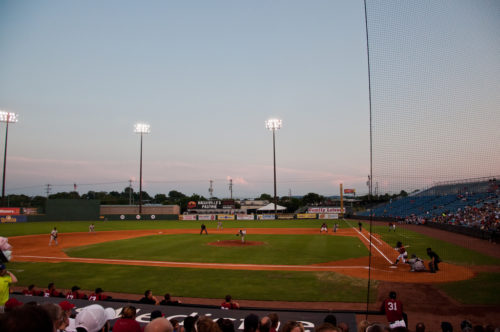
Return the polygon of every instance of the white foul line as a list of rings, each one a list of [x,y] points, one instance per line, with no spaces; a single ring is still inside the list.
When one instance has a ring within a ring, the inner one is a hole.
[[[40,256],[17,255],[14,257],[25,258],[62,260],[75,261],[80,261],[85,262],[85,261],[105,263],[108,262],[123,263],[125,266],[127,263],[146,264],[157,264],[179,266],[187,266],[193,268],[198,268],[201,266],[220,268],[227,267],[250,268],[277,268],[300,269],[325,270],[330,269],[368,269],[368,266],[326,266],[304,265],[272,265],[244,264],[214,263],[181,262],[158,261],[136,260],[101,259],[89,258],[56,257]]]
[[[377,248],[378,247],[372,244],[372,248],[373,246],[390,264],[392,264],[392,261],[387,258],[382,252],[382,251]],[[368,243],[370,242],[368,238],[357,229],[354,226],[353,229],[359,233]]]

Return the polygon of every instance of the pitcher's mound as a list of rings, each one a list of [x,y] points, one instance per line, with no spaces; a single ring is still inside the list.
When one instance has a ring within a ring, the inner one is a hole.
[[[250,246],[263,245],[264,243],[265,242],[255,241],[246,241],[243,243],[239,240],[219,240],[221,241],[212,242],[208,243],[208,245],[225,247],[238,246],[238,247],[245,246]]]

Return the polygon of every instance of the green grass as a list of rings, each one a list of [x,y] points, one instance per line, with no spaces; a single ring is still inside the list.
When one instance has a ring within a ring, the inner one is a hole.
[[[354,278],[331,272],[260,271],[243,271],[204,269],[170,268],[71,263],[31,263],[17,262],[9,264],[9,268],[19,279],[18,285],[26,286],[32,283],[43,289],[50,282],[55,282],[57,289],[69,289],[74,285],[78,285],[83,289],[92,290],[98,286],[109,292],[121,292],[134,294],[142,294],[147,289],[152,289],[155,294],[160,295],[168,292],[175,296],[211,298],[222,298],[227,294],[231,294],[235,299],[316,302],[322,301],[345,302],[364,302],[366,298],[367,280]],[[372,281],[370,299],[376,299],[377,281]],[[137,300],[142,296],[138,295]]]
[[[394,247],[399,240],[405,245],[411,246],[407,250],[410,255],[414,253],[418,256],[424,259],[428,259],[426,248],[431,247],[440,257],[445,262],[458,265],[500,265],[500,259],[477,252],[470,249],[437,239],[406,229],[397,227],[396,232],[388,232],[388,227],[384,226],[373,226],[373,233],[380,234],[383,240]],[[369,224],[365,223],[363,227],[369,228]],[[464,246],[468,245],[464,242]]]
[[[207,244],[219,240],[240,240],[234,235],[212,234],[208,235],[186,234],[177,234],[175,235],[156,235],[109,242],[88,246],[71,248],[65,251],[69,255],[75,257],[110,258],[114,259],[171,261],[184,262],[199,262],[222,263],[306,265],[367,256],[368,251],[358,238],[341,236],[337,237],[321,235],[247,235],[247,240],[263,242],[263,245],[239,247],[218,247]]]
[[[200,229],[201,223],[205,223],[208,229],[216,229],[217,221],[177,221],[173,220],[165,221],[133,221],[71,221],[49,222],[9,223],[0,224],[0,235],[6,237],[33,234],[49,234],[53,227],[56,227],[60,233],[76,232],[88,232],[88,228],[91,223],[95,223],[96,231],[130,230],[169,229]],[[223,221],[224,228],[310,228],[318,228],[318,232],[323,220],[307,219],[302,220],[246,221]],[[348,227],[345,221],[341,220],[336,220],[340,227]],[[326,220],[330,229],[333,224],[333,220]]]
[[[500,273],[479,273],[474,279],[469,280],[440,284],[437,287],[444,291],[444,292],[458,301],[465,304],[497,305],[500,305],[500,297],[497,295],[500,294]]]

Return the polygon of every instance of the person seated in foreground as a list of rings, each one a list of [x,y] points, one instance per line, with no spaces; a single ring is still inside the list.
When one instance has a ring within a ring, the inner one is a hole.
[[[239,303],[233,301],[231,295],[227,295],[225,296],[225,300],[221,305],[221,309],[227,310],[232,309],[239,309],[240,307]]]
[[[146,290],[144,294],[144,297],[139,300],[140,303],[147,304],[155,305],[159,304],[159,302],[156,297],[153,296],[152,290]]]
[[[160,303],[160,305],[177,305],[181,304],[181,301],[177,300],[173,300],[171,299],[171,295],[168,293],[167,292],[164,296],[164,298]]]

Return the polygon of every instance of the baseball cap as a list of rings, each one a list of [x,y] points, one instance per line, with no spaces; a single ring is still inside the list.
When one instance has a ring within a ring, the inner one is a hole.
[[[66,311],[70,311],[71,309],[75,307],[75,305],[67,301],[63,301],[59,303],[59,307],[60,306],[62,310]]]
[[[6,269],[6,268],[5,264],[1,263],[0,264],[0,270]]]
[[[77,290],[78,290],[82,289],[76,285],[71,288],[71,289],[73,292]]]
[[[100,330],[104,326],[108,320],[116,318],[116,314],[114,308],[108,308],[104,309],[101,305],[94,304],[84,308],[75,318],[75,327],[78,328],[80,327],[84,328],[89,332],[96,332]]]
[[[23,302],[21,302],[15,298],[10,298],[5,304],[5,309],[12,309],[19,306],[23,305]]]

